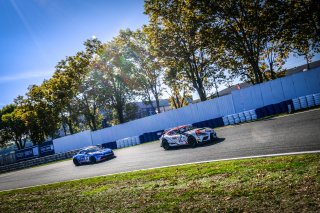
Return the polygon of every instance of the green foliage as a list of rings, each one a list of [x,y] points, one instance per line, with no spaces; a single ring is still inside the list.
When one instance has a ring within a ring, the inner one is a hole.
[[[219,48],[214,48],[208,44],[206,37],[208,36],[207,31],[207,27],[208,21],[206,17],[198,13],[199,10],[197,1],[186,1],[182,0],[176,1],[145,1],[145,13],[149,15],[150,19],[150,24],[144,27],[144,32],[147,34],[152,46],[162,65],[170,69],[177,69],[181,74],[180,76],[192,85],[192,89],[196,90],[202,102],[207,99],[207,91],[211,89],[213,85],[212,78],[214,74],[209,67],[214,66],[222,52]]]
[[[11,104],[4,107],[0,110],[0,146],[6,146],[9,142],[14,142],[18,149],[23,149],[25,145],[27,137],[28,129],[22,117],[21,113],[19,109],[16,105],[12,104]]]
[[[140,30],[132,31],[128,29],[124,31],[121,31],[117,38],[117,42],[124,46],[124,50],[125,58],[133,63],[134,67],[134,77],[136,81],[137,90],[141,98],[145,103],[150,105],[160,113],[160,105],[159,101],[162,94],[163,89],[161,79],[163,72],[163,68],[162,68],[158,58],[156,57],[155,52],[150,44],[151,42],[147,37],[145,33]],[[155,100],[156,106],[153,105],[152,100]]]

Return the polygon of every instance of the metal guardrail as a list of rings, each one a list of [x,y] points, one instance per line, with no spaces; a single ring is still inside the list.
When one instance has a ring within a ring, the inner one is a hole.
[[[0,166],[0,173],[3,173],[16,170],[27,168],[34,166],[40,165],[56,161],[70,158],[78,152],[80,150],[74,150],[64,153],[60,153],[56,154],[28,160],[15,163],[6,165]]]

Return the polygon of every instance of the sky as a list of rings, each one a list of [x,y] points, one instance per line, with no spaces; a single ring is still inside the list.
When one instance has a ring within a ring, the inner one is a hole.
[[[108,41],[115,37],[121,29],[129,28],[133,30],[139,28],[144,24],[148,24],[148,17],[143,14],[143,0],[0,0],[0,108],[12,102],[19,95],[24,95],[27,91],[28,86],[34,84],[40,85],[44,79],[48,79],[53,75],[55,65],[67,56],[71,56],[84,49],[83,42],[93,36],[104,42]]]
[[[28,86],[34,84],[40,85],[44,79],[48,79],[53,75],[55,65],[67,56],[71,56],[84,49],[83,42],[93,36],[104,42],[108,41],[115,37],[121,29],[129,28],[134,30],[148,23],[148,17],[143,14],[143,0],[0,0],[0,108],[12,102],[19,95],[24,95],[27,91]],[[305,63],[303,58],[290,57],[286,67],[294,67]],[[320,55],[317,55],[313,60],[320,60]],[[198,96],[194,94],[194,100]]]

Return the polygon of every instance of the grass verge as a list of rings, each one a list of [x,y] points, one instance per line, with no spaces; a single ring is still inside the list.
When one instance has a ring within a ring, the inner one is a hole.
[[[125,173],[114,175],[59,183],[17,190],[0,192],[0,212],[114,212],[320,212],[320,154],[298,155],[217,162],[197,164]]]

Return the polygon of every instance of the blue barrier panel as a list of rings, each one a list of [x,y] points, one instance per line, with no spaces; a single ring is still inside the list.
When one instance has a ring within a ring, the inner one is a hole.
[[[101,144],[102,147],[104,148],[117,149],[117,145],[116,141],[111,141],[113,142],[109,142]]]
[[[19,161],[30,159],[34,158],[39,157],[39,150],[38,146],[32,146],[34,147],[30,147],[22,150],[16,150],[15,152],[16,160]]]
[[[289,108],[288,110],[288,105],[292,106],[291,107],[292,112],[294,109],[293,100],[291,99],[284,102],[286,102],[287,109],[286,107],[287,111],[285,112],[288,112]]]
[[[214,127],[220,127],[224,126],[224,123],[222,117],[217,118],[213,119],[215,120],[216,126]]]
[[[264,117],[262,110],[262,106],[261,108],[259,108],[255,110],[257,115],[257,117],[258,119]]]
[[[150,141],[154,141],[158,139],[157,134],[157,132],[152,132],[151,134],[151,138],[152,140]]]
[[[273,104],[269,104],[271,105],[266,106],[267,114],[267,116],[274,115],[275,113],[273,106]]]
[[[267,107],[265,106],[261,108],[261,111],[262,117],[268,116],[268,114]]]
[[[215,119],[212,119],[208,120],[208,127],[213,128],[215,128],[217,126],[216,121]]]
[[[54,148],[53,141],[47,141],[49,142],[45,142],[41,144],[37,147],[39,147],[39,152],[40,156],[45,156],[55,154]]]
[[[281,107],[280,108],[281,103],[276,103],[278,104],[273,104],[274,109],[275,113],[276,114],[280,114],[282,112]]]
[[[150,137],[150,133],[144,133],[144,142],[150,142],[151,141]]]
[[[145,143],[145,141],[144,134],[143,134],[139,136],[140,143]]]

